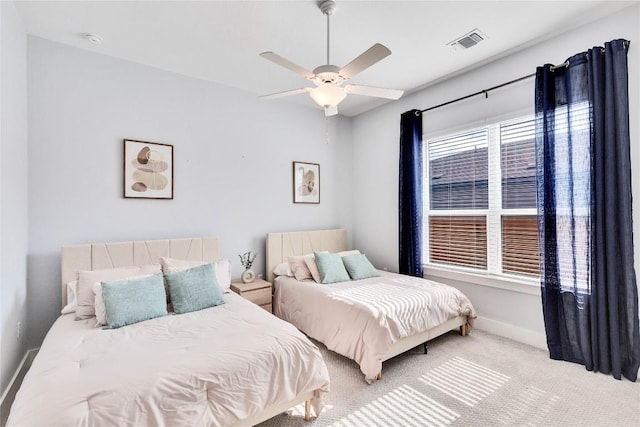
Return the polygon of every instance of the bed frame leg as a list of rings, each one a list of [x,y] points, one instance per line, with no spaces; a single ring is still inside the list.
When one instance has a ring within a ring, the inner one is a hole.
[[[423,345],[424,350],[424,354],[428,354],[428,346],[427,342],[424,342]]]
[[[467,328],[466,329],[466,324],[461,326],[460,327],[460,332],[463,337],[466,336]]]
[[[382,378],[382,373],[381,371],[377,374],[376,379],[377,380],[381,380]]]
[[[310,411],[311,404],[311,400],[306,400],[305,403],[305,416],[304,418],[307,422],[311,420]]]

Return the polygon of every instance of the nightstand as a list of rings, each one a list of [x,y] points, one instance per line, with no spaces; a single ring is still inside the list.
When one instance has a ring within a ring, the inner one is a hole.
[[[232,281],[231,286],[231,290],[235,292],[244,298],[258,305],[272,314],[272,284],[269,282],[262,279],[256,279],[249,283],[244,283],[240,281]]]

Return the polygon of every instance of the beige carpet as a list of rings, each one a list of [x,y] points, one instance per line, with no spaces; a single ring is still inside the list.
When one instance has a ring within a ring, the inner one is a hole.
[[[262,426],[314,426],[350,427],[361,426],[529,426],[640,426],[640,382],[618,381],[611,376],[587,371],[581,365],[550,360],[545,351],[480,331],[474,330],[466,338],[452,332],[429,342],[429,354],[424,355],[420,347],[384,363],[382,380],[370,385],[366,384],[356,363],[327,350],[322,344],[318,344],[327,364],[331,380],[331,390],[325,400],[327,405],[320,416],[309,423],[304,422],[302,405],[259,425]]]

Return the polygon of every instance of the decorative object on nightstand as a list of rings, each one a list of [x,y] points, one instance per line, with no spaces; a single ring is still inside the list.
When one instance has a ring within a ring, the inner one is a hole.
[[[253,263],[256,259],[257,253],[252,256],[250,250],[241,255],[238,255],[241,261],[241,264],[245,267],[245,271],[241,274],[241,279],[243,283],[248,283],[252,282],[255,278],[255,273],[251,269]]]
[[[271,313],[272,311],[272,284],[265,280],[259,278],[250,283],[244,283],[241,281],[232,281],[231,286],[231,290],[246,299],[258,305],[262,308]]]

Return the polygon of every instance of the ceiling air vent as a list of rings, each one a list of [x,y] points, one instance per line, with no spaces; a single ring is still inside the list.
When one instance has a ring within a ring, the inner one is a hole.
[[[483,41],[486,37],[482,32],[477,29],[474,29],[465,35],[447,44],[455,50],[462,49],[468,49]]]

